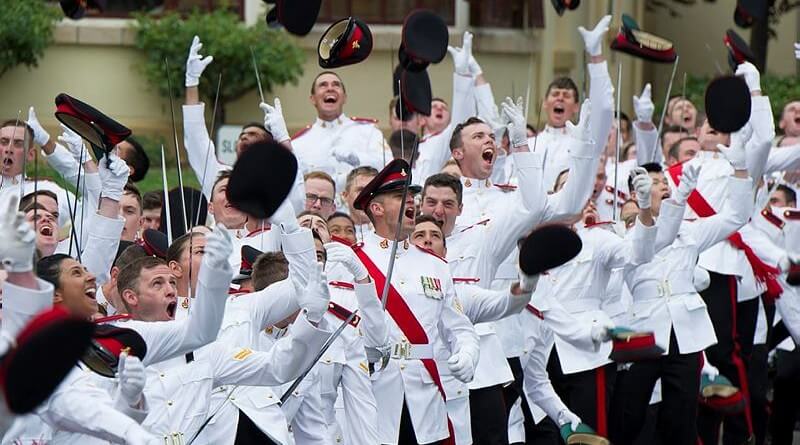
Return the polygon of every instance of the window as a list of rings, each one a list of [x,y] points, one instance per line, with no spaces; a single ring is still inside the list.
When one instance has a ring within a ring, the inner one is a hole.
[[[544,20],[543,0],[496,0],[489,2],[478,0],[469,0],[470,6],[470,26],[482,27],[511,28],[517,29],[530,28],[544,28]]]
[[[433,11],[443,18],[448,25],[454,25],[455,19],[455,0],[329,0],[323,2],[318,18],[317,23],[330,23],[349,16],[355,16],[363,20],[368,24],[402,24],[404,18],[408,12],[417,9],[428,9]]]
[[[88,17],[128,18],[134,12],[147,12],[157,14],[161,12],[172,11],[177,11],[183,13],[188,13],[195,9],[203,11],[209,11],[222,6],[227,5],[242,17],[244,12],[244,4],[245,0],[105,0],[106,6],[101,12],[98,8],[93,8],[94,2],[90,0],[86,15]],[[56,0],[52,0],[54,4],[58,2]]]

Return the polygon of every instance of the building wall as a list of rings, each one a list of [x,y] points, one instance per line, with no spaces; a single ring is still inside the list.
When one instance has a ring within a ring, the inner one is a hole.
[[[127,21],[118,19],[87,19],[75,22],[66,19],[56,27],[56,42],[46,52],[38,67],[33,69],[19,67],[5,74],[0,82],[0,116],[14,118],[19,110],[26,118],[28,106],[35,105],[42,123],[55,135],[58,123],[52,115],[54,96],[63,91],[91,103],[130,127],[137,133],[169,135],[171,130],[168,101],[154,94],[136,68],[144,58],[132,45],[134,35]],[[526,95],[530,81],[530,123],[536,123],[541,97],[548,83],[556,75],[570,75],[581,86],[584,81],[583,43],[576,29],[578,25],[591,26],[603,15],[610,12],[610,0],[584,2],[578,10],[559,17],[545,0],[545,28],[533,30],[476,29],[474,44],[476,55],[493,87],[498,102],[507,95]],[[732,21],[729,0],[711,4],[701,2],[685,8],[681,18],[671,18],[664,12],[645,12],[644,0],[615,0],[613,6],[638,18],[643,28],[674,40],[681,57],[678,79],[686,69],[694,73],[709,73],[715,71],[703,43],[706,35],[720,64],[726,63],[720,38]],[[375,47],[367,62],[339,69],[349,94],[345,111],[351,115],[378,118],[385,129],[391,92],[391,69],[400,40],[399,26],[374,26]],[[290,132],[314,121],[315,114],[308,101],[310,81],[320,70],[317,64],[316,45],[325,25],[319,25],[309,36],[297,40],[307,54],[303,74],[296,85],[286,85],[271,93],[281,98]],[[655,79],[656,98],[666,86],[670,65],[646,64],[629,56],[610,52],[606,47],[612,80],[616,83],[619,63],[622,67],[622,109],[631,114],[630,96],[638,91],[645,80]],[[779,39],[770,41],[769,70],[787,74],[795,70],[790,45],[797,37],[797,12],[784,17],[778,28]],[[227,106],[227,124],[240,124],[261,118],[256,90]],[[452,64],[449,55],[443,62],[429,69],[435,95],[451,100]],[[461,34],[468,24],[468,5],[465,0],[457,0],[456,25],[451,30],[451,44],[460,46]],[[246,0],[246,21],[251,24],[263,19],[263,1]],[[176,117],[180,123],[180,111],[176,106]],[[615,33],[617,25],[613,23],[610,35]]]

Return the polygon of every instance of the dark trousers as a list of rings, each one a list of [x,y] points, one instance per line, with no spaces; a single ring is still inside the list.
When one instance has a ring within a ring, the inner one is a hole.
[[[720,372],[742,391],[747,403],[743,414],[725,416],[704,406],[699,407],[698,422],[698,434],[703,443],[707,445],[715,445],[719,443],[719,428],[723,420],[723,445],[741,445],[752,438],[752,416],[749,405],[750,395],[747,374],[747,365],[751,357],[755,327],[758,311],[758,300],[754,299],[745,302],[737,303],[737,277],[709,272],[711,280],[709,287],[701,293],[714,327],[718,343],[706,349],[706,356],[711,364],[718,368]]]
[[[776,350],[776,357],[777,372],[773,384],[773,394],[772,411],[769,428],[772,439],[772,445],[789,445],[793,444],[794,427],[800,412],[800,347],[792,351]]]
[[[546,417],[537,424],[535,423],[525,396],[523,392],[523,380],[524,376],[519,357],[513,357],[507,359],[515,380],[503,388],[503,393],[505,398],[506,418],[518,397],[521,401],[521,405],[524,419],[525,445],[559,445],[562,443],[558,426],[552,419]],[[521,445],[517,443],[513,445]]]
[[[697,438],[697,403],[699,391],[700,353],[679,354],[677,342],[673,332],[671,336],[668,354],[657,359],[633,363],[614,392],[614,407],[618,410],[612,413],[611,441],[616,445],[634,445],[645,424],[652,392],[657,380],[661,378],[662,398],[656,423],[656,443],[675,445],[695,445]]]
[[[633,445],[651,445],[657,443],[656,437],[657,431],[657,421],[660,403],[648,405],[644,423]],[[624,386],[629,370],[617,368],[614,397],[612,399],[610,426],[609,427],[612,431],[612,435],[619,430],[619,426],[617,418],[618,414],[623,412],[625,402],[624,398],[619,396],[620,391]]]
[[[502,384],[489,387],[470,390],[469,395],[471,418],[471,428],[474,445],[508,445],[508,418]]]
[[[768,303],[762,299],[765,309],[767,328],[767,343],[755,345],[754,344],[748,369],[748,383],[750,391],[750,407],[752,414],[752,422],[756,445],[764,445],[765,443],[768,426],[769,412],[767,395],[769,386],[768,367],[768,355],[769,351],[768,347],[772,324],[774,320],[775,308],[774,303]]]
[[[234,445],[275,445],[275,443],[260,430],[244,412],[239,411],[239,420],[237,426],[237,430]]]
[[[406,404],[404,401],[401,419],[398,442],[400,444],[419,445],[414,430],[408,409]],[[442,441],[431,442],[431,444],[437,445],[443,445],[450,439],[446,439]]]
[[[557,394],[570,410],[580,417],[583,423],[591,427],[601,436],[608,437],[608,414],[610,409],[616,375],[616,363],[611,363],[591,370],[569,374],[564,374],[561,367],[556,348],[553,348],[548,363],[548,372],[550,379]]]

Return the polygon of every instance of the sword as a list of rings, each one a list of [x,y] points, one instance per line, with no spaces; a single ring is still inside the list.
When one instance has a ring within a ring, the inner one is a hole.
[[[617,124],[616,135],[614,167],[614,186],[612,214],[612,220],[616,221],[617,217],[617,211],[618,195],[617,190],[619,189],[618,178],[619,156],[620,152],[621,122],[621,90],[622,68],[622,63],[619,61],[618,66],[617,93],[616,114]]]
[[[259,93],[261,102],[265,102],[262,86],[258,69],[256,61],[256,58],[254,50],[252,46],[250,46],[251,57],[252,63],[256,78]]]
[[[181,199],[181,205],[184,227],[184,234],[190,230],[186,210],[186,202],[183,183],[181,163],[181,159],[179,151],[179,144],[175,119],[174,110],[174,103],[171,78],[169,67],[168,59],[166,56],[164,60],[166,75],[168,83],[170,106],[170,111],[176,158],[178,173],[178,177]]]
[[[219,73],[214,102],[214,107],[212,112],[211,129],[209,136],[209,141],[207,145],[205,157],[204,166],[201,182],[200,181],[201,190],[205,183],[207,173],[208,161],[212,143],[212,139],[215,131],[216,115],[220,88],[221,84],[222,73]],[[199,223],[200,212],[202,204],[202,199],[200,199],[197,206],[194,221],[194,225],[198,225]]]
[[[670,79],[666,93],[664,103],[657,131],[657,136],[654,141],[653,152],[653,156],[655,156],[661,134],[669,100],[674,79],[680,57],[678,54],[673,64],[673,67]],[[650,160],[650,162],[655,162],[655,158]]]
[[[164,204],[166,219],[166,233],[168,240],[168,245],[171,245],[173,240],[171,222],[171,214],[169,198],[168,193],[168,187],[166,171],[166,165],[164,151],[164,147],[162,143],[161,150],[161,158],[162,176],[164,199]]]

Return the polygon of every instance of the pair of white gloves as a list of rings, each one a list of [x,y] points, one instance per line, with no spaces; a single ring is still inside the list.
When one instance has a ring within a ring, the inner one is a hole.
[[[194,36],[191,44],[186,62],[185,81],[185,88],[197,87],[203,72],[209,64],[213,62],[213,56],[203,56],[199,53],[203,45],[198,36]],[[264,126],[272,135],[274,140],[278,142],[283,142],[290,139],[287,127],[283,116],[281,104],[279,99],[276,97],[273,105],[261,101],[259,107],[264,113]]]

